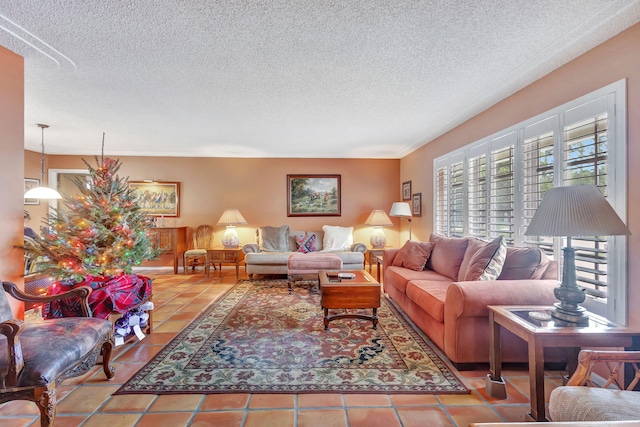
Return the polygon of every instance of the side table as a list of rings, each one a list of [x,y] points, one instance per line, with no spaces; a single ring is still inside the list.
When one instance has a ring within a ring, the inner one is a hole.
[[[367,261],[369,267],[368,270],[371,274],[373,265],[376,261],[376,257],[378,256],[382,256],[384,251],[384,248],[368,248],[366,254],[366,263]]]
[[[239,268],[242,250],[241,247],[233,248],[216,247],[218,248],[207,249],[210,264],[217,264],[220,266],[220,277],[222,277],[222,264],[234,264],[236,271],[236,279],[239,279]],[[206,277],[209,278],[210,269],[210,265],[205,266]]]
[[[534,421],[546,421],[545,408],[544,375],[544,348],[561,347],[573,349],[571,358],[568,362],[569,376],[574,372],[577,365],[577,355],[581,347],[624,347],[631,350],[634,346],[634,338],[640,336],[640,332],[618,325],[592,313],[588,313],[590,325],[582,327],[556,325],[553,321],[539,321],[528,316],[530,312],[544,313],[548,314],[552,308],[547,306],[489,306],[490,340],[490,372],[486,379],[486,390],[489,396],[502,399],[506,398],[506,386],[501,376],[501,355],[500,328],[505,328],[528,343],[531,411],[527,417]]]

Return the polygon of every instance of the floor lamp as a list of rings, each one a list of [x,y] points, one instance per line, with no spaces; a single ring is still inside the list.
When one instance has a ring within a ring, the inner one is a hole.
[[[550,315],[563,324],[576,325],[583,325],[588,323],[588,318],[583,307],[579,306],[585,299],[585,293],[577,284],[577,280],[575,264],[575,249],[571,247],[571,237],[590,236],[630,235],[630,232],[600,191],[595,185],[577,185],[579,186],[557,187],[548,190],[536,211],[524,235],[540,236],[566,237],[567,245],[563,248],[564,260],[561,286],[554,289],[555,296],[560,302],[555,304]]]
[[[412,212],[409,203],[405,202],[393,202],[389,215],[390,216],[394,217],[407,218],[409,225],[409,240],[413,239],[412,238],[411,230]]]

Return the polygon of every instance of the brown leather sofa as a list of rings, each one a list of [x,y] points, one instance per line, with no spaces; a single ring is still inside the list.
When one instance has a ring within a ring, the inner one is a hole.
[[[552,261],[538,248],[506,247],[500,242],[503,252],[501,268],[496,280],[466,280],[460,268],[470,269],[469,260],[478,259],[478,252],[487,242],[472,238],[450,238],[433,234],[429,243],[421,243],[429,252],[425,267],[397,265],[396,256],[400,253],[400,249],[385,250],[383,259],[384,277],[383,283],[385,292],[432,341],[436,344],[459,369],[468,369],[479,363],[488,363],[490,351],[488,305],[551,305],[557,301],[554,295],[554,288],[558,286],[556,262]],[[527,362],[527,346],[525,342],[508,331],[502,330],[502,362]],[[545,361],[566,361],[565,354],[558,350],[545,351]],[[500,249],[494,240],[492,248],[485,248],[484,252]],[[486,257],[479,262],[484,265],[488,263]]]

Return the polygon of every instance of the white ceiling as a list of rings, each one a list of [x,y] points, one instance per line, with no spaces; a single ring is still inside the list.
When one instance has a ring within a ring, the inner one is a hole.
[[[0,44],[25,57],[25,148],[40,152],[41,134],[36,122],[51,125],[45,132],[45,147],[48,154],[100,154],[102,133],[106,132],[105,155],[258,157],[400,158],[640,20],[640,0],[276,0],[272,1],[192,0],[0,0]]]

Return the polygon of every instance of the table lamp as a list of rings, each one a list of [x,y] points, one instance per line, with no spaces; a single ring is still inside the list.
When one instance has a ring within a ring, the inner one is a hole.
[[[370,238],[370,242],[373,248],[378,249],[384,248],[386,242],[386,238],[383,231],[382,226],[392,226],[393,224],[387,214],[382,210],[373,210],[365,221],[365,225],[369,226],[373,226],[373,231]]]
[[[555,304],[550,315],[564,325],[584,325],[588,323],[588,318],[583,307],[579,306],[585,299],[585,293],[577,284],[575,264],[575,249],[571,247],[571,237],[590,236],[629,235],[630,232],[600,191],[595,185],[577,185],[579,186],[555,187],[548,190],[536,211],[524,235],[540,236],[566,237],[567,245],[563,248],[564,260],[561,286],[554,290],[555,296],[560,302]]]
[[[226,230],[222,239],[222,243],[225,248],[236,248],[239,244],[239,240],[235,225],[243,224],[247,224],[247,222],[238,209],[233,208],[225,210],[217,223],[218,226],[226,226]]]
[[[412,237],[411,230],[412,212],[409,203],[405,202],[393,202],[389,215],[390,216],[394,217],[407,218],[409,225],[409,241]]]

